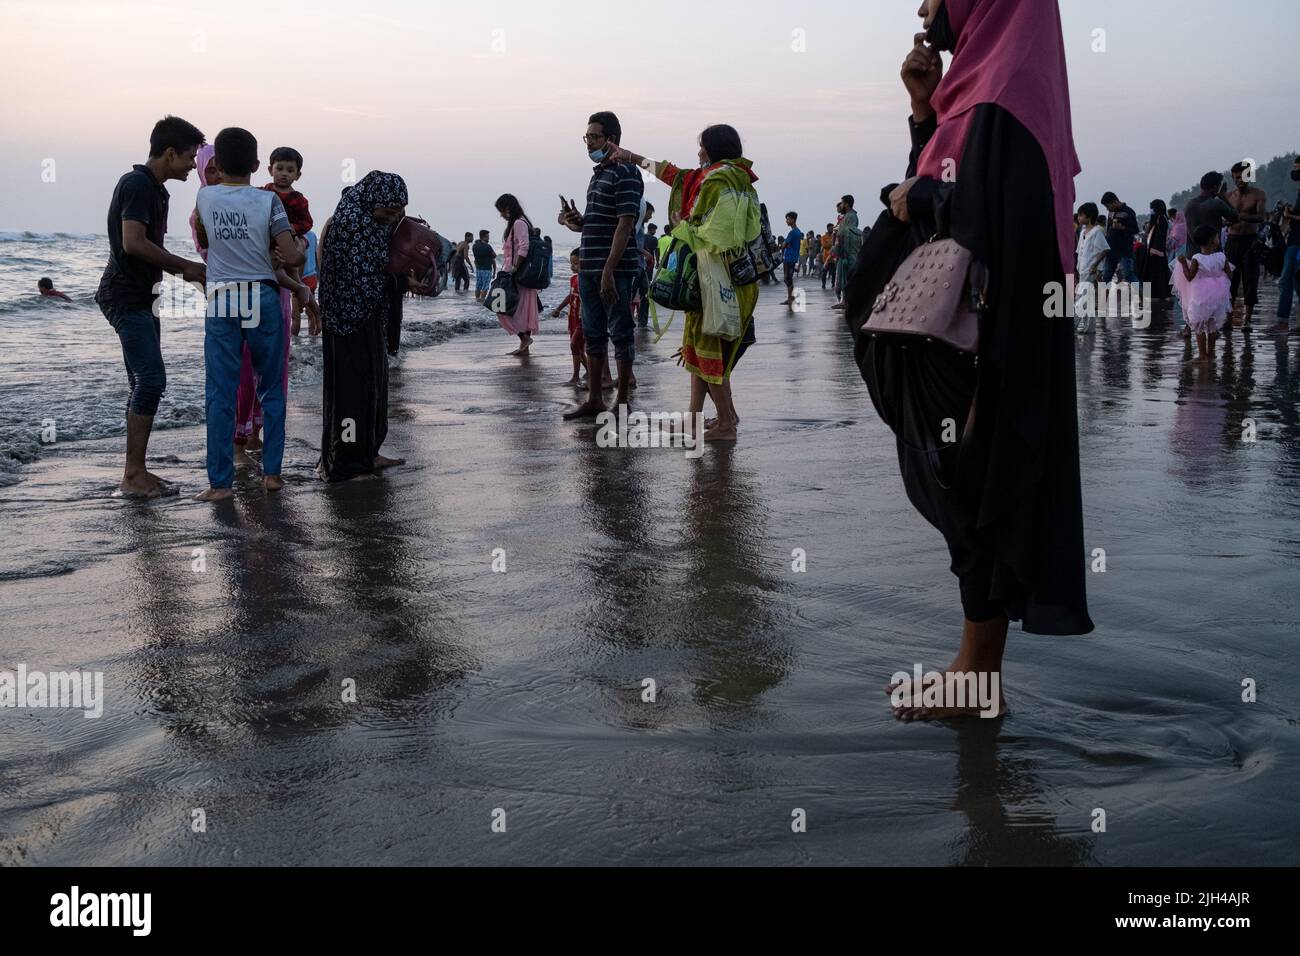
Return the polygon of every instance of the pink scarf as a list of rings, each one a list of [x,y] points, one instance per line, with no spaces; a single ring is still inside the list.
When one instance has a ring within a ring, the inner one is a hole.
[[[1066,273],[1073,271],[1074,231],[1074,178],[1081,170],[1073,140],[1069,89],[1059,9],[1056,0],[945,0],[948,17],[957,42],[951,63],[932,99],[939,126],[919,159],[918,174],[943,181],[945,158],[960,164],[976,105],[995,103],[1016,118],[1038,141],[1048,165],[1054,197],[1055,217],[1062,264]]]
[[[204,144],[197,150],[195,161],[200,190],[211,184],[206,181],[205,172],[208,164],[215,152],[215,147],[210,144]],[[190,227],[195,248],[199,255],[206,261],[206,251],[200,248],[197,232],[198,213],[197,204],[190,218]]]

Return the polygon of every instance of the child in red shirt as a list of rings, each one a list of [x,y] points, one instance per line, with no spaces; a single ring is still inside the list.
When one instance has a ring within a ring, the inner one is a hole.
[[[300,178],[303,162],[301,155],[296,149],[289,147],[278,147],[272,151],[268,168],[273,180],[261,188],[275,191],[281,200],[294,233],[295,241],[301,250],[306,251],[307,244],[306,235],[314,226],[306,197],[292,186]],[[319,330],[319,310],[311,286],[304,282],[301,267],[278,270],[278,276],[291,295],[282,294],[282,304],[291,316],[291,335],[299,335],[301,311],[305,308],[309,317],[310,334],[315,335]]]
[[[580,263],[580,252],[576,249],[570,253],[570,292],[567,298],[560,302],[551,313],[552,318],[558,317],[563,309],[567,306],[569,310],[568,317],[568,331],[573,363],[573,376],[564,384],[577,385],[581,382],[580,372],[589,369],[585,353],[585,341],[581,320],[581,304],[578,290]]]

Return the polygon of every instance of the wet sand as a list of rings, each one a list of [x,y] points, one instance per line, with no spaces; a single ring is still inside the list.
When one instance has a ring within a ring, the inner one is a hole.
[[[143,505],[108,498],[120,469],[120,438],[57,445],[0,494],[0,603],[5,611],[0,668],[103,670],[107,702],[100,720],[69,711],[0,709],[0,864],[1000,864],[1089,865],[1294,864],[1300,851],[1296,620],[1300,620],[1300,341],[1236,333],[1212,370],[1193,370],[1165,312],[1145,331],[1111,326],[1078,347],[1078,375],[1087,549],[1105,548],[1108,570],[1088,575],[1094,634],[1063,639],[1011,633],[1004,680],[1012,717],[957,726],[896,723],[881,689],[895,670],[948,664],[962,624],[943,540],[909,507],[898,476],[892,436],[874,415],[830,295],[812,287],[807,314],[788,316],[776,285],[762,289],[755,345],[735,373],[741,440],[690,461],[680,449],[598,449],[593,428],[559,420],[575,396],[562,320],[546,321],[531,360],[506,358],[514,340],[502,332],[475,332],[405,354],[393,377],[388,453],[409,461],[378,480],[326,487],[313,479],[320,393],[302,388],[292,398],[284,493],[268,497],[253,483],[222,507],[187,500],[204,486],[202,430],[180,427],[154,436],[154,470],[184,483],[184,497]],[[689,390],[672,333],[659,344],[641,341],[635,402],[646,411],[680,409]],[[1240,700],[1245,677],[1259,681],[1258,702]],[[791,832],[794,809],[807,811],[807,833]],[[791,571],[794,548],[807,551],[807,572]],[[206,811],[207,832],[191,832],[193,809]],[[506,833],[491,832],[494,808],[506,810]],[[357,703],[340,700],[343,680],[356,681]],[[1250,417],[1259,440],[1243,443],[1241,420]],[[1106,833],[1093,832],[1094,808],[1106,810]],[[506,572],[493,573],[493,549],[504,549]],[[642,701],[644,678],[656,681],[656,701]]]

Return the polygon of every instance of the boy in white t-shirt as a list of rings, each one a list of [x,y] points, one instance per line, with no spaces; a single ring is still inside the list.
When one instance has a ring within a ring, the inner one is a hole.
[[[1095,203],[1087,202],[1080,206],[1076,214],[1076,220],[1081,227],[1076,253],[1076,278],[1075,301],[1076,332],[1080,334],[1091,333],[1096,312],[1104,266],[1110,248],[1105,236],[1105,229],[1099,223],[1099,210]]]
[[[214,501],[231,497],[234,474],[232,438],[243,348],[247,344],[257,382],[257,394],[263,410],[263,474],[267,492],[282,488],[281,470],[285,438],[285,332],[272,253],[273,247],[288,267],[301,265],[306,258],[293,241],[293,232],[281,200],[275,193],[250,186],[250,175],[259,167],[256,139],[244,128],[225,128],[216,136],[214,160],[222,179],[218,185],[201,190],[197,202],[197,232],[200,245],[207,250],[207,313],[205,329],[205,398],[209,489],[197,496],[199,500]]]

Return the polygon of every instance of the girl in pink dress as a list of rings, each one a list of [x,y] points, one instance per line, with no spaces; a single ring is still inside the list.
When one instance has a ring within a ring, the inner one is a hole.
[[[495,203],[496,209],[507,222],[504,234],[503,247],[504,263],[500,272],[513,272],[517,264],[528,255],[531,225],[515,196],[504,193]],[[532,342],[533,334],[539,332],[539,303],[537,291],[533,289],[518,288],[518,305],[512,314],[498,313],[499,322],[507,331],[518,336],[520,340],[520,347],[509,354],[513,356],[527,355]]]
[[[1220,250],[1219,232],[1210,225],[1198,227],[1191,240],[1201,251],[1188,260],[1185,255],[1178,255],[1178,265],[1173,274],[1174,286],[1189,327],[1196,335],[1199,355],[1196,364],[1207,364],[1218,332],[1225,324],[1231,309],[1230,277],[1231,265]]]

